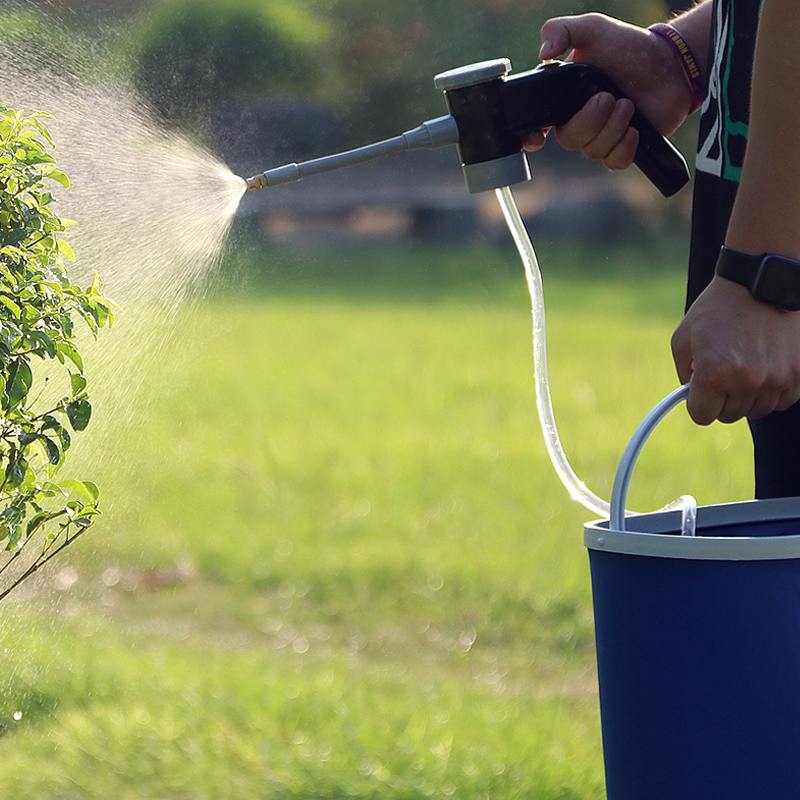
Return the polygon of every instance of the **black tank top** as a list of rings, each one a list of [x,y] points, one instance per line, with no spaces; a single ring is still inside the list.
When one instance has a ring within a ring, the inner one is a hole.
[[[748,133],[752,64],[761,0],[714,0],[709,50],[710,64],[706,97],[702,106],[696,162],[687,306],[692,303],[712,278],[719,250],[724,241],[742,169]]]

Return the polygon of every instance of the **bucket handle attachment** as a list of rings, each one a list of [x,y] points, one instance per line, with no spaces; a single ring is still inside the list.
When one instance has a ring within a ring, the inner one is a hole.
[[[687,398],[689,390],[688,382],[672,392],[654,407],[638,427],[625,449],[617,470],[612,491],[609,526],[611,530],[625,531],[625,509],[629,484],[636,461],[645,443],[659,422],[674,408]],[[682,531],[684,535],[694,535],[697,504],[693,497],[684,496],[663,509],[682,508]]]

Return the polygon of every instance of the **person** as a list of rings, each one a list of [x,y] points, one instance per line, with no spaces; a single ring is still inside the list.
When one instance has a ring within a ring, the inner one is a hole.
[[[734,257],[775,254],[787,259],[785,281],[800,289],[800,248],[800,84],[794,78],[800,71],[800,3],[795,0],[704,0],[657,31],[641,28],[597,13],[549,19],[541,29],[541,59],[553,59],[569,53],[569,60],[591,63],[605,70],[630,98],[617,100],[607,92],[596,95],[569,121],[554,132],[560,143],[616,170],[631,165],[639,135],[628,123],[637,106],[665,136],[673,133],[697,106],[697,76],[687,71],[685,53],[705,80],[696,164],[686,313],[672,338],[672,353],[680,382],[690,384],[687,406],[691,418],[700,425],[748,419],[753,434],[757,498],[800,495],[800,311],[780,309],[746,285],[714,273],[723,244]],[[544,145],[546,130],[529,134],[525,147],[533,151]]]

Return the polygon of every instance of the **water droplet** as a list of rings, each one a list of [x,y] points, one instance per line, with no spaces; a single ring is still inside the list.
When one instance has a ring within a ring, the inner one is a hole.
[[[76,570],[68,567],[62,570],[56,575],[54,580],[55,588],[60,591],[67,591],[79,581],[79,576]]]
[[[298,637],[292,644],[292,648],[296,653],[301,654],[306,653],[309,649],[309,643],[307,639],[303,637]]]
[[[105,586],[110,588],[115,586],[120,582],[121,574],[120,569],[113,567],[105,570],[102,576],[102,581]]]
[[[353,514],[357,517],[365,517],[370,513],[371,509],[371,505],[369,501],[365,499],[359,499],[354,502],[353,507]]]
[[[438,591],[442,589],[444,585],[444,580],[442,576],[434,574],[430,576],[427,582],[428,588],[432,591]]]

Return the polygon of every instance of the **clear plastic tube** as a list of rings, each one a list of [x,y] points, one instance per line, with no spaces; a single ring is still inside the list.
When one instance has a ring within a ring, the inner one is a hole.
[[[559,437],[551,400],[547,359],[544,296],[541,272],[533,246],[509,186],[495,191],[508,226],[524,266],[532,307],[534,372],[538,413],[551,463],[570,496],[592,511],[604,517],[612,517],[612,504],[595,495],[578,477],[569,463]],[[688,386],[675,391],[650,414],[643,424],[648,430],[636,449],[631,443],[629,450],[636,452],[628,458],[624,457],[620,469],[628,468],[622,489],[615,484],[615,491],[624,493],[621,498],[613,498],[615,507],[611,527],[617,530],[625,530],[624,516],[631,513],[623,509],[628,480],[641,445],[663,415],[688,393]],[[684,495],[661,510],[682,509],[681,535],[695,536],[697,502],[692,496]]]
[[[591,492],[578,477],[569,463],[559,438],[550,395],[546,345],[545,315],[542,276],[534,249],[509,186],[496,190],[497,197],[523,263],[532,304],[533,328],[533,351],[537,407],[547,448],[553,467],[572,498],[580,502],[590,510],[605,517],[609,516],[610,504]]]

